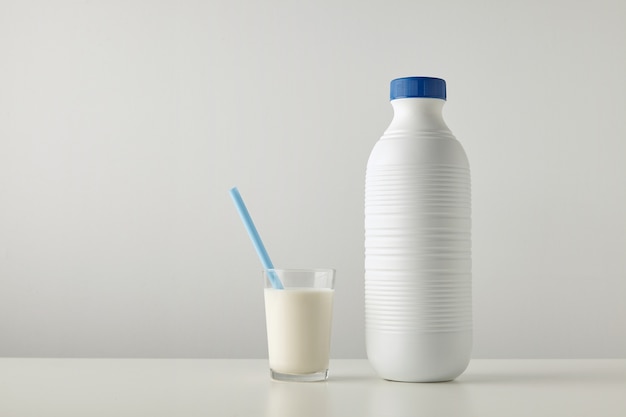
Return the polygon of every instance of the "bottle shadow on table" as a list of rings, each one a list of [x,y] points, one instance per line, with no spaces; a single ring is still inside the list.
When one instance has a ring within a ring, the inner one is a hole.
[[[520,369],[517,371],[475,371],[467,372],[459,377],[455,382],[466,384],[535,384],[548,383],[569,384],[592,383],[626,383],[626,376],[623,371],[616,369],[612,370],[605,367],[595,367],[575,368],[559,367],[557,368],[548,368],[544,370],[530,369]]]

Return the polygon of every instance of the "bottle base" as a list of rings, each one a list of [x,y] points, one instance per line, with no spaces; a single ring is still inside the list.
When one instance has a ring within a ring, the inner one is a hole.
[[[472,344],[472,331],[468,330],[463,332],[430,333],[418,334],[390,333],[367,331],[367,355],[371,364],[380,377],[387,380],[401,382],[444,382],[453,380],[463,373],[469,364]]]

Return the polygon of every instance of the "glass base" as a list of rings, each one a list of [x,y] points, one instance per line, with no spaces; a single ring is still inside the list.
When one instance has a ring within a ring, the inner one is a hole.
[[[303,382],[309,382],[326,381],[328,378],[328,369],[319,372],[307,374],[293,374],[281,373],[270,369],[270,374],[272,379],[280,381]]]

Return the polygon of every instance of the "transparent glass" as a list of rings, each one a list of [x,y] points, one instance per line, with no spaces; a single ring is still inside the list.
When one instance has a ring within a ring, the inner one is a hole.
[[[274,269],[263,272],[265,284],[265,305],[270,371],[272,378],[277,380],[306,382],[327,380],[328,374],[331,330],[334,292],[335,270],[331,269]],[[270,279],[272,274],[280,280],[284,289],[274,288]]]

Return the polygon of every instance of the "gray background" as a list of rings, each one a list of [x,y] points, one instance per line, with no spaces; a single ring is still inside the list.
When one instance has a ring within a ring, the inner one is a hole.
[[[356,1],[280,2],[250,1],[0,1],[0,356],[262,357],[266,356],[261,267],[228,195],[228,188],[238,185],[277,266],[330,266],[339,270],[331,356],[338,358],[363,357],[363,207],[364,169],[370,151],[392,117],[387,88],[391,78],[412,75],[438,76],[447,79],[449,96],[443,115],[466,150],[472,167],[475,342],[474,358],[626,357],[626,24],[626,4],[622,1]]]

